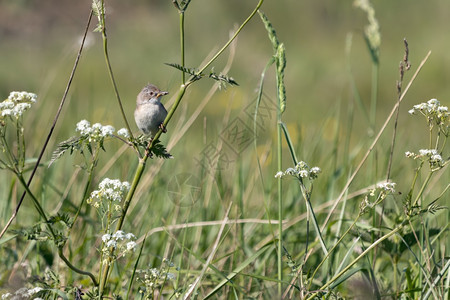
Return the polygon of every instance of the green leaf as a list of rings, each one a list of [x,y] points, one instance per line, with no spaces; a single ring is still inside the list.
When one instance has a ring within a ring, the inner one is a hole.
[[[167,65],[177,69],[185,73],[192,75],[196,81],[197,80],[199,79],[204,75],[198,73],[198,69],[192,68],[188,68],[175,63],[164,63]]]
[[[71,137],[71,138],[58,144],[57,148],[55,150],[52,154],[52,158],[51,159],[48,167],[49,167],[66,152],[69,150],[71,155],[75,149],[76,150],[80,149],[80,145],[81,143],[82,137]]]
[[[161,144],[159,140],[154,144],[154,145],[151,150],[152,154],[154,154],[156,157],[166,159],[170,159],[174,157],[167,151],[167,150],[164,145]]]
[[[213,72],[211,72],[209,76],[211,78],[217,81],[222,82],[229,83],[227,84],[234,85],[239,86],[239,85],[233,78],[226,75],[220,74],[218,75]]]

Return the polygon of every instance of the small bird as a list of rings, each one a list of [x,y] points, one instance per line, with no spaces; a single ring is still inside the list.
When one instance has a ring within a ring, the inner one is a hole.
[[[163,132],[167,132],[163,124],[168,112],[160,101],[161,97],[168,94],[168,92],[162,91],[154,85],[150,84],[145,86],[137,96],[136,107],[134,114],[135,120],[138,127],[144,134],[149,135],[152,139],[157,132],[160,128]]]

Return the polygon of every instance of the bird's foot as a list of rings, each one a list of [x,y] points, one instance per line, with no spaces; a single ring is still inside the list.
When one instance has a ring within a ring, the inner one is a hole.
[[[163,123],[162,122],[159,126],[159,127],[164,134],[165,132],[166,134],[167,130]]]

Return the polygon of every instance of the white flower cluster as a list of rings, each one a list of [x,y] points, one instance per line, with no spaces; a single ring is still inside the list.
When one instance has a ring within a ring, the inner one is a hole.
[[[2,294],[2,295],[0,299],[19,300],[23,299],[27,299],[31,297],[35,294],[44,289],[40,287],[36,287],[29,289],[25,287],[18,289],[14,294],[8,293]],[[32,298],[35,299],[42,299],[40,298]]]
[[[121,201],[130,188],[130,184],[126,181],[122,182],[117,179],[113,179],[105,178],[99,185],[99,189],[92,192],[90,197],[87,202],[97,208],[100,207],[101,202],[105,201],[112,202],[121,202]],[[119,209],[120,211],[120,206],[117,205],[116,210]]]
[[[135,251],[137,245],[135,241],[137,237],[131,233],[126,233],[120,230],[112,234],[104,234],[102,237],[103,245],[102,252],[108,257],[112,257],[113,253],[117,250],[115,254],[121,256],[132,251]]]
[[[154,290],[161,286],[161,284],[168,280],[172,281],[176,279],[175,274],[168,271],[175,266],[169,260],[164,258],[163,263],[159,269],[155,268],[150,268],[143,270],[136,270],[136,273],[140,275],[135,279],[145,285],[139,289],[140,293],[147,298],[149,296],[153,294]]]
[[[123,136],[125,138],[129,138],[129,135],[130,137],[128,130],[126,128],[122,128],[118,130],[117,133],[119,136]]]
[[[37,99],[37,95],[33,93],[23,92],[19,92],[15,91],[11,92],[8,98],[2,102],[0,102],[0,119],[6,116],[13,116],[17,118],[21,116],[24,112],[30,108],[32,103],[35,103]]]
[[[421,149],[418,154],[409,151],[405,152],[405,156],[409,158],[418,159],[422,161],[429,161],[431,167],[441,167],[444,165],[445,161],[442,157],[437,151],[436,149]]]
[[[363,214],[374,208],[377,204],[381,203],[389,194],[394,194],[395,192],[396,183],[387,181],[383,182],[379,182],[376,186],[376,187],[370,190],[365,196],[363,200],[360,204],[360,214]],[[373,199],[375,196],[375,200],[371,202],[369,199]]]
[[[304,161],[300,161],[295,167],[296,168],[289,168],[284,172],[280,171],[276,173],[275,178],[281,178],[288,175],[293,176],[299,178],[299,177],[304,178],[308,178],[312,180],[317,178],[319,173],[322,171],[319,167],[314,167],[310,168]]]
[[[377,188],[386,192],[395,193],[395,189],[396,183],[392,182],[381,182],[377,184]]]
[[[407,112],[412,115],[416,113],[420,113],[426,117],[429,123],[435,123],[438,125],[445,124],[449,119],[449,112],[447,106],[441,106],[440,102],[436,99],[431,99],[425,103],[421,103],[417,105],[414,105],[412,109]]]
[[[114,127],[110,125],[106,125],[104,126],[99,123],[95,123],[95,124],[91,126],[90,122],[86,120],[81,120],[83,121],[78,122],[76,126],[76,131],[80,132],[81,135],[86,135],[88,136],[89,142],[96,142],[100,141],[106,137],[111,136],[113,135],[115,131]]]

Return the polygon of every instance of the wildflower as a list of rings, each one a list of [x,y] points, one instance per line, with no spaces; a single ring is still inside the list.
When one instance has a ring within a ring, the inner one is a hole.
[[[124,232],[121,230],[119,230],[115,233],[114,233],[112,237],[116,240],[123,240],[125,237]]]
[[[76,131],[80,132],[80,134],[84,136],[84,135],[88,137],[89,142],[99,142],[105,138],[113,135],[115,130],[113,126],[109,125],[104,126],[100,123],[96,123],[91,126],[90,122],[86,120],[81,120],[83,121],[78,122],[76,126]]]
[[[37,99],[37,95],[36,94],[23,91],[21,92],[20,92],[15,91],[11,92],[7,100],[18,103],[21,102],[28,102],[35,103]]]
[[[276,173],[275,178],[283,178],[281,177],[285,174],[281,171],[280,171]]]
[[[134,239],[136,239],[135,235],[131,233],[127,233],[125,236],[125,238],[129,240]]]
[[[102,200],[114,202],[121,202],[121,201],[130,188],[130,184],[127,182],[122,182],[116,179],[115,180],[106,178],[99,184],[99,190],[95,190],[91,193],[91,197],[88,200],[89,205],[94,203],[94,199],[98,199],[98,201],[102,201]]]
[[[110,240],[106,242],[106,247],[110,248],[113,247],[111,248],[116,248],[117,246],[117,242],[114,240]]]
[[[321,169],[317,167],[314,167],[310,168],[306,162],[302,161],[299,161],[295,167],[296,168],[287,168],[285,172],[280,171],[276,173],[275,178],[281,178],[286,175],[289,175],[300,178],[308,178],[312,180],[316,179],[321,171]]]
[[[106,125],[101,128],[102,136],[110,136],[115,133],[113,132],[115,131],[114,127],[110,125]]]
[[[79,131],[81,135],[91,134],[90,133],[92,132],[92,128],[90,126],[90,122],[89,122],[86,120],[81,120],[81,121],[77,123],[76,127],[76,131]]]
[[[117,133],[119,136],[123,136],[125,138],[129,138],[129,135],[130,137],[128,130],[126,128],[122,128],[118,130]]]
[[[105,242],[106,242],[111,239],[111,235],[109,234],[104,234],[102,237],[102,241]]]
[[[131,241],[127,243],[126,246],[127,251],[133,251],[135,250],[137,245],[136,243],[137,242]]]
[[[414,156],[415,154],[409,151],[407,151],[406,153],[405,151],[405,156],[409,158]]]
[[[306,170],[299,170],[298,173],[299,176],[303,178],[309,177],[309,172]]]
[[[294,176],[297,172],[296,171],[296,170],[292,168],[288,168],[287,170],[286,168],[285,174]]]
[[[9,97],[7,99],[0,103],[0,113],[1,111],[0,117],[13,116],[17,118],[21,116],[27,109],[31,108],[31,104],[37,102],[37,95],[33,93],[23,92],[19,92],[15,91],[10,93]]]
[[[135,250],[137,245],[135,241],[136,238],[134,234],[130,233],[126,233],[121,230],[119,230],[112,234],[104,234],[102,237],[103,245],[102,252],[107,256],[113,258],[123,255],[127,253]]]
[[[428,123],[431,128],[435,125],[439,126],[440,130],[444,133],[448,133],[448,128],[449,114],[447,106],[442,106],[438,100],[433,98],[425,103],[421,103],[413,106],[413,108],[408,112],[413,115],[417,112],[422,114],[426,118]]]
[[[377,184],[377,188],[378,188],[386,192],[389,192],[394,193],[395,191],[395,189],[396,183],[392,182],[382,182]]]

